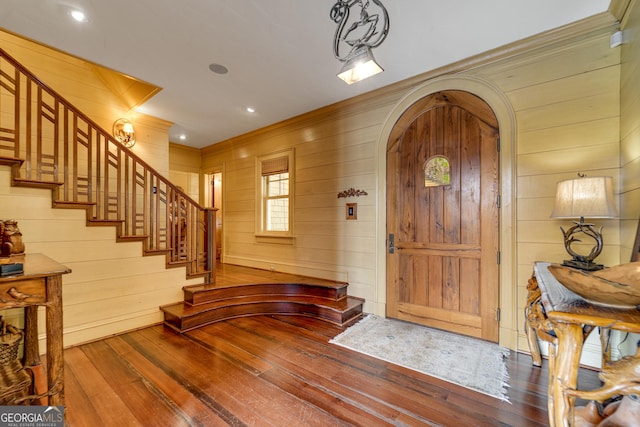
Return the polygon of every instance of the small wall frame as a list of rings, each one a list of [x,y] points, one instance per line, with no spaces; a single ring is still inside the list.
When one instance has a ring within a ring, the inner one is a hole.
[[[347,203],[346,206],[346,219],[349,220],[357,220],[357,203]]]

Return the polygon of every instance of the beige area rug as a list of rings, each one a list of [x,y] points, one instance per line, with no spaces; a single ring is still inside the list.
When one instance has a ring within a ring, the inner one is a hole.
[[[493,343],[397,320],[383,318],[375,315],[367,315],[364,319],[352,326],[330,341],[331,343],[435,377],[508,402],[508,377],[507,360],[510,350]]]

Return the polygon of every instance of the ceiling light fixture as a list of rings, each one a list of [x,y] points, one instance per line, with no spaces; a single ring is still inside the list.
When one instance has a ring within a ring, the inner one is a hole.
[[[256,110],[252,107],[248,107],[247,106],[246,111],[250,113],[254,113],[255,111]]]
[[[337,76],[349,84],[354,83],[384,71],[376,61],[371,50],[383,42],[389,32],[389,17],[386,9],[379,0],[338,0],[331,9],[330,16],[337,25],[333,43],[334,56],[344,64]],[[352,14],[352,9],[358,7],[359,14]],[[372,2],[378,9],[369,10]]]
[[[85,13],[79,10],[72,10],[70,13],[71,17],[75,20],[79,22],[86,22],[86,17]]]
[[[115,121],[113,125],[113,137],[123,144],[128,148],[132,148],[135,144],[135,131],[132,122],[124,118],[120,118]]]

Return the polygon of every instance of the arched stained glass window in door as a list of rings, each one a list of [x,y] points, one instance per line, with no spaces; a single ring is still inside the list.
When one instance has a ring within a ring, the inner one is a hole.
[[[450,164],[448,159],[445,156],[437,155],[431,157],[425,161],[423,168],[424,172],[424,183],[425,187],[445,186],[450,184]]]

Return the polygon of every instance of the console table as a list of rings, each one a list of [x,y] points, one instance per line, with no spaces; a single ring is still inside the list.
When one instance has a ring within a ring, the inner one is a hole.
[[[10,261],[24,264],[23,273],[15,275],[0,277],[0,309],[19,308],[24,308],[24,366],[41,368],[38,340],[38,306],[46,306],[46,330],[47,390],[49,394],[48,405],[55,406],[64,406],[63,320],[62,315],[62,274],[71,273],[70,269],[41,254],[27,254],[19,256],[12,256]]]
[[[605,386],[595,391],[582,391],[577,389],[577,379],[580,359],[584,342],[590,332],[598,327],[606,333],[600,335],[604,342],[609,330],[617,330],[634,333],[640,333],[640,308],[617,308],[594,304],[572,292],[557,281],[547,268],[550,263],[536,262],[534,268],[534,272],[528,287],[529,296],[526,311],[526,327],[534,363],[539,366],[540,354],[532,333],[549,342],[549,395],[548,399],[549,422],[551,427],[573,426],[573,405],[577,397],[601,400],[614,394],[638,393],[636,386],[623,384],[624,380],[640,363],[640,355],[623,358],[620,362],[611,362],[603,349],[603,371],[600,377],[605,379]]]

